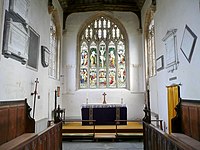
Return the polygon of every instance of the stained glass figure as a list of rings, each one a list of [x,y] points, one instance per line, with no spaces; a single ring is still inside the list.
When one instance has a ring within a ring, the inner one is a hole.
[[[87,84],[88,72],[86,68],[81,68],[80,73],[80,88],[86,88],[87,86]]]
[[[94,42],[91,44],[90,51],[90,67],[96,67],[97,61],[97,53],[96,44]]]
[[[125,68],[119,68],[118,71],[118,86],[121,87],[126,87],[126,72]]]
[[[110,70],[109,73],[109,87],[116,87],[116,71],[114,70]]]
[[[116,61],[115,56],[115,46],[113,42],[112,41],[109,45],[109,67],[114,68],[115,66],[115,59]]]
[[[86,43],[84,43],[86,42],[82,43],[81,50],[81,66],[85,66],[85,68],[88,64],[88,48]]]
[[[101,42],[99,48],[99,67],[103,68],[106,67],[106,46],[104,42]]]
[[[97,74],[96,69],[90,69],[90,88],[96,88],[97,84]]]
[[[120,41],[118,44],[117,48],[118,50],[117,49],[118,53],[118,64],[121,65],[125,65],[125,47],[123,43],[123,42]]]
[[[100,88],[105,87],[106,87],[106,70],[100,70],[99,73],[99,87],[102,87]]]
[[[109,55],[110,67],[115,67],[115,49],[114,48],[110,48],[109,51]]]

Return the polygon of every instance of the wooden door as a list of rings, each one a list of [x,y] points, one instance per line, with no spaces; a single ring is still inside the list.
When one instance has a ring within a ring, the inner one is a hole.
[[[179,102],[179,85],[174,85],[170,86],[167,86],[168,103],[168,130],[170,134],[172,131],[171,123],[171,119],[175,117],[176,115],[175,106],[176,108],[176,106]]]

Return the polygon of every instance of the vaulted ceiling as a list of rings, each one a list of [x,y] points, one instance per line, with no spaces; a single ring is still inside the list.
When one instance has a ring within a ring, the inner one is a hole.
[[[138,17],[141,24],[141,10],[146,0],[58,0],[61,5],[62,9],[63,7],[64,17],[64,21],[63,19],[64,23],[66,19],[69,14],[78,12],[97,11],[122,11],[131,12],[135,13]],[[153,1],[155,0],[151,0]]]

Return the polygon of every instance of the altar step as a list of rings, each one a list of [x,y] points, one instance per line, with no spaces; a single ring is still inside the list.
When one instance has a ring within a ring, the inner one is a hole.
[[[142,139],[143,137],[143,130],[142,123],[140,122],[128,122],[127,125],[118,125],[116,131],[116,126],[114,125],[96,125],[94,130],[94,126],[82,126],[81,122],[65,122],[67,123],[63,124],[62,132],[62,136],[64,140],[81,139],[91,139],[97,141],[101,139],[113,139],[111,140],[120,139],[125,139],[125,138],[129,139],[133,138]]]

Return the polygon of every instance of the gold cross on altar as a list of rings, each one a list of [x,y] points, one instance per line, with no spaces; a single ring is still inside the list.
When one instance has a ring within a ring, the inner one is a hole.
[[[106,104],[105,96],[108,95],[104,92],[102,95],[104,96],[103,104]]]

